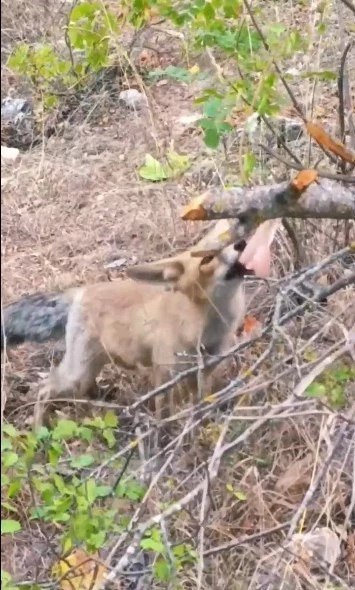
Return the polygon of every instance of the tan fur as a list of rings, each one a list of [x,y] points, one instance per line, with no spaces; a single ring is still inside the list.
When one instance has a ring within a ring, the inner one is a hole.
[[[73,302],[69,312],[66,330],[66,353],[60,365],[52,371],[43,397],[47,399],[54,396],[62,397],[73,393],[79,397],[86,396],[95,385],[97,375],[106,363],[111,361],[126,369],[152,368],[153,387],[158,387],[178,372],[195,365],[202,346],[207,353],[217,355],[230,345],[232,336],[244,320],[245,306],[241,272],[226,280],[227,272],[233,269],[241,254],[230,245],[220,255],[203,259],[191,257],[189,251],[169,260],[133,267],[127,271],[128,279],[88,286],[73,292]],[[197,388],[197,377],[193,376],[186,384],[188,390],[195,396]],[[175,405],[176,391],[169,398],[170,413]],[[162,398],[156,403],[158,416],[162,415]]]

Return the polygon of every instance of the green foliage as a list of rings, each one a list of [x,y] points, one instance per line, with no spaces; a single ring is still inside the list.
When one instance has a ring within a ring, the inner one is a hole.
[[[11,575],[4,571],[1,571],[1,586],[2,590],[19,590],[19,587],[14,585],[12,581]]]
[[[66,42],[68,50],[66,55],[58,54],[50,44],[37,44],[33,46],[26,44],[20,44],[10,57],[7,65],[14,71],[29,77],[35,89],[43,98],[45,107],[50,108],[56,105],[59,91],[81,89],[89,73],[98,71],[109,63],[111,41],[115,38],[119,30],[117,17],[101,2],[84,1],[76,4],[70,13],[66,30]]]
[[[346,395],[346,389],[349,384],[355,385],[355,368],[346,364],[340,364],[335,368],[331,368],[324,372],[319,380],[313,382],[307,389],[305,393],[306,396],[316,398],[324,398],[330,406],[336,409],[341,409],[345,407],[347,402]]]
[[[197,80],[203,80],[206,76],[204,73],[199,71],[199,67],[195,69],[193,68],[188,69],[171,65],[164,69],[159,69],[149,72],[148,78],[153,80],[165,77],[169,78],[176,81],[186,83],[190,83]]]
[[[117,52],[121,32],[127,23],[138,30],[149,24],[153,17],[162,17],[178,28],[182,28],[187,39],[186,51],[200,52],[206,48],[212,48],[219,56],[234,60],[238,71],[238,78],[234,80],[218,71],[220,92],[213,89],[206,90],[196,102],[203,107],[203,116],[197,124],[203,129],[205,144],[212,149],[217,148],[223,135],[232,129],[229,118],[234,107],[247,108],[249,114],[256,112],[261,116],[276,115],[289,99],[281,90],[280,77],[274,65],[275,59],[282,69],[283,61],[308,48],[307,32],[301,33],[280,23],[266,22],[260,7],[253,7],[253,12],[262,27],[264,39],[245,17],[243,0],[184,0],[178,3],[173,0],[123,0],[118,8],[108,2],[89,0],[81,0],[70,9],[65,34],[67,51],[59,54],[48,44],[31,46],[27,44],[20,44],[8,61],[9,67],[23,75],[29,76],[36,90],[40,93],[44,106],[48,108],[55,106],[58,100],[58,91],[70,90],[75,91],[84,87],[88,75],[108,66]],[[187,68],[170,65],[166,68],[149,72],[148,77],[152,80],[166,76],[179,82],[188,83],[207,76],[196,67]],[[334,71],[302,72],[300,76],[326,80],[334,78]],[[249,181],[254,165],[249,156],[244,163],[242,174],[243,181]],[[150,180],[160,180],[172,177],[161,169],[156,178],[151,178],[151,171],[146,171]],[[323,34],[326,28],[321,20],[318,33]],[[290,72],[285,77],[294,77]],[[151,168],[149,162],[146,167]]]
[[[127,515],[121,515],[114,506],[115,498],[127,498],[134,503],[140,501],[145,493],[145,487],[132,477],[122,478],[117,485],[105,485],[100,479],[98,480],[86,469],[97,466],[112,455],[112,448],[116,443],[117,417],[110,411],[103,416],[84,420],[82,424],[71,420],[60,420],[52,430],[41,428],[35,433],[19,431],[10,425],[4,425],[2,431],[2,455],[1,459],[2,479],[2,511],[1,534],[13,534],[26,527],[28,520],[54,524],[61,532],[63,548],[67,551],[78,544],[90,551],[96,550],[103,546],[109,534],[113,532],[120,533],[126,525]],[[24,523],[22,520],[24,497],[31,499]],[[71,448],[75,448],[75,455],[71,453]]]
[[[143,550],[154,552],[157,558],[154,563],[154,574],[156,579],[160,581],[171,581],[177,572],[187,565],[192,564],[196,562],[197,556],[191,545],[187,543],[183,543],[175,545],[169,550],[164,542],[162,534],[158,527],[153,527],[146,532],[144,537],[141,541],[140,545]]]

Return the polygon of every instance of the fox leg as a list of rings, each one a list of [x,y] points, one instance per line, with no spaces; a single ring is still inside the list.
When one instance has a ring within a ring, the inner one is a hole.
[[[151,400],[149,405],[152,411],[155,411],[156,416],[158,420],[160,420],[170,414],[172,405],[171,396],[172,392],[170,391],[165,393],[160,394]],[[170,380],[171,376],[170,372],[159,366],[154,366],[153,371],[153,383],[154,389],[158,388],[165,383]],[[167,413],[166,399],[169,395],[169,409]]]
[[[105,363],[105,355],[103,350],[98,341],[89,336],[91,335],[83,329],[83,325],[71,324],[68,322],[66,337],[66,352],[61,362],[57,367],[53,368],[45,385],[40,391],[35,410],[35,423],[39,424],[42,418],[43,414],[44,403],[55,397],[69,397],[71,396],[80,398],[88,396],[89,392],[96,387],[96,378]]]

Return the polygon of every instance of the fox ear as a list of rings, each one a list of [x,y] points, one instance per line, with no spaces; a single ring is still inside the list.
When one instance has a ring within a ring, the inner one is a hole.
[[[176,282],[184,272],[184,265],[179,261],[168,261],[163,263],[155,263],[144,265],[133,266],[126,271],[127,276],[135,280],[150,283],[158,283],[163,284],[171,282]]]
[[[271,271],[271,257],[270,248],[277,230],[281,224],[280,218],[266,221],[259,226],[252,237],[248,241],[245,248],[241,254],[239,261],[246,266],[247,269],[254,271],[255,275],[262,278],[265,278],[269,276]]]

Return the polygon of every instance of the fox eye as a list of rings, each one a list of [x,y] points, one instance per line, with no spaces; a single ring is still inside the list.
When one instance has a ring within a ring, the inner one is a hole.
[[[234,244],[234,250],[239,252],[243,252],[246,246],[246,241],[243,239],[238,242]]]
[[[202,267],[202,265],[206,265],[213,261],[214,257],[213,255],[208,255],[204,257],[203,257],[200,264]]]

